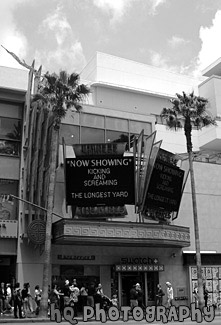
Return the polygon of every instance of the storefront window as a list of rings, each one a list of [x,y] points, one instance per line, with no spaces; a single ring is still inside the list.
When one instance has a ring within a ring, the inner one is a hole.
[[[104,130],[100,129],[85,127],[81,127],[81,143],[103,143],[105,142],[105,138],[104,134],[105,134]]]
[[[11,194],[16,196],[17,194],[18,186],[18,182],[14,180],[2,179],[0,179],[0,220],[17,220],[17,201],[12,199],[9,194]]]
[[[221,298],[221,266],[210,266],[206,267],[202,267],[202,273],[203,281],[205,284],[206,289],[208,290],[208,305],[216,305],[220,304]],[[194,292],[194,288],[197,287],[197,268],[195,267],[191,267],[191,273],[190,271],[191,277],[191,290],[192,294]],[[194,297],[192,295],[192,301],[194,301]]]

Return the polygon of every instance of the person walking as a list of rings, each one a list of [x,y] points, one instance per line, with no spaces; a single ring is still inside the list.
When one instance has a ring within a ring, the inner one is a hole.
[[[207,307],[208,303],[208,291],[206,287],[206,285],[207,284],[203,283],[203,289],[204,297],[205,307]]]
[[[2,315],[4,313],[5,309],[5,302],[6,296],[5,283],[3,282],[1,282],[0,291],[0,315]]]
[[[163,297],[165,294],[163,290],[162,289],[161,285],[159,283],[157,286],[157,290],[156,299],[157,297],[156,302],[157,306],[161,306],[163,301]]]
[[[78,307],[78,297],[80,293],[80,291],[78,287],[73,284],[72,285],[71,287],[70,285],[70,304],[73,305],[74,311],[74,317],[77,317],[78,315],[79,308]]]
[[[137,284],[133,285],[130,291],[130,304],[131,310],[132,312],[133,308],[138,306],[138,302],[137,297],[138,299],[138,293],[136,289],[136,285]]]
[[[174,298],[173,294],[173,290],[172,286],[170,282],[166,282],[167,290],[167,307],[170,308],[173,304],[173,298]]]
[[[196,283],[195,286],[193,290],[193,296],[196,307],[198,308],[198,297],[199,299],[198,294],[198,288]]]
[[[142,308],[143,309],[144,309],[143,298],[144,294],[140,284],[138,282],[136,285],[137,296],[138,306]]]
[[[23,318],[22,313],[22,298],[21,293],[20,284],[18,281],[15,285],[14,292],[14,317],[17,318],[18,318],[17,313],[17,309],[19,313],[19,318]]]
[[[95,301],[95,305],[96,303],[100,304],[100,308],[102,308],[103,302],[103,297],[104,295],[102,285],[103,284],[99,283],[97,289],[96,287]]]
[[[95,292],[96,294],[95,286],[94,282],[91,282],[88,287],[87,290],[88,295],[87,298],[87,306],[93,307],[94,309],[94,302],[95,304],[94,300]]]
[[[39,286],[40,285],[36,285],[35,288],[35,301],[37,306],[35,312],[36,315],[39,315],[40,307],[41,295],[42,291]]]

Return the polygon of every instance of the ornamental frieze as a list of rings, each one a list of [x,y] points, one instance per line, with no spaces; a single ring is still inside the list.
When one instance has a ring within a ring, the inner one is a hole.
[[[56,243],[65,239],[65,241],[74,241],[83,238],[91,242],[94,240],[98,241],[104,240],[113,242],[116,238],[122,242],[126,241],[128,242],[139,242],[151,244],[151,242],[154,244],[166,243],[177,244],[181,247],[189,246],[190,242],[190,235],[189,228],[170,225],[150,224],[142,224],[132,223],[128,224],[124,223],[102,222],[89,222],[75,221],[66,219],[61,222],[57,222],[54,226],[53,237]]]

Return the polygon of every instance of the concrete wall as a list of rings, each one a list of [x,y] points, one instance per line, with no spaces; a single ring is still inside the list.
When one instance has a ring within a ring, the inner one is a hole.
[[[221,199],[221,180],[220,176],[221,172],[221,165],[204,163],[202,162],[194,162],[194,170],[196,187],[197,201],[198,216],[200,236],[201,250],[205,251],[210,250],[215,250],[219,253],[221,253],[221,239],[220,235],[221,231],[220,205]],[[190,239],[191,243],[190,250],[195,250],[195,242],[193,218],[190,179],[188,179],[184,192],[180,207],[179,215],[175,222],[180,225],[190,227]]]
[[[81,77],[84,79],[91,77],[93,82],[96,76],[96,81],[109,84],[128,87],[133,89],[146,90],[159,94],[163,94],[171,96],[174,96],[176,92],[188,91],[187,92],[194,90],[197,95],[198,91],[198,84],[206,78],[198,79],[164,70],[160,68],[151,66],[122,58],[99,52],[97,52],[93,61],[91,60],[89,64],[85,66],[81,73]],[[97,65],[96,68],[96,73],[91,74],[92,69],[92,62]]]

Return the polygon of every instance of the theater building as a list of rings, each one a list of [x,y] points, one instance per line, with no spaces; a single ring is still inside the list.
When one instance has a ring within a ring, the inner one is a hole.
[[[90,157],[115,155],[113,143],[119,145],[126,142],[122,157],[133,157],[133,140],[139,136],[142,130],[146,138],[156,131],[155,143],[162,140],[161,148],[173,153],[177,153],[185,159],[186,146],[183,131],[173,132],[166,129],[159,117],[162,108],[169,105],[168,100],[177,93],[194,91],[210,100],[210,108],[217,121],[218,126],[199,131],[193,129],[193,149],[196,153],[194,161],[202,256],[204,277],[209,291],[210,302],[217,301],[221,292],[220,235],[219,207],[220,195],[220,144],[219,99],[216,95],[217,89],[221,88],[217,66],[208,69],[200,79],[172,73],[158,68],[97,52],[81,73],[82,82],[90,85],[92,93],[84,104],[81,112],[68,112],[61,125],[58,163],[56,183],[51,262],[51,282],[62,284],[66,278],[71,279],[76,278],[79,285],[91,282],[102,283],[105,295],[110,296],[116,291],[121,305],[129,305],[129,291],[132,285],[139,282],[144,290],[145,296],[145,304],[155,304],[157,283],[161,283],[164,290],[166,280],[172,283],[177,304],[189,304],[192,300],[192,291],[196,280],[194,252],[195,247],[190,182],[187,178],[178,214],[176,218],[167,222],[159,222],[137,213],[133,203],[109,206],[85,206],[81,204],[77,207],[67,204],[66,195],[65,158],[74,158],[78,156],[77,147],[85,149]],[[18,213],[19,217],[17,243],[16,277],[21,283],[30,282],[32,287],[42,282],[44,248],[42,244],[33,244],[30,236],[38,237],[34,232],[28,233],[27,229],[33,220],[45,219],[45,212],[20,203]],[[21,175],[18,194],[29,193],[24,198],[38,205],[37,194],[43,178],[33,168],[37,156],[35,149],[28,151],[36,139],[46,150],[50,143],[43,143],[43,135],[37,131],[43,129],[44,119],[42,115],[32,139],[23,131],[22,146],[24,155],[20,160],[20,173],[23,167],[25,176]],[[35,169],[40,170],[41,163],[39,159]],[[26,169],[29,154],[30,170]],[[30,176],[37,175],[29,184]]]

